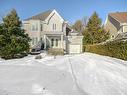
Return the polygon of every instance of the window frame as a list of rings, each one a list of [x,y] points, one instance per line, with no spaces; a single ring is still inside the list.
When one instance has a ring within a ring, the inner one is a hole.
[[[53,27],[52,25],[53,30],[56,30],[56,24],[53,23]]]
[[[58,39],[55,40],[56,42],[55,46],[58,47]]]
[[[51,45],[53,48],[54,44],[54,39],[52,37],[51,41]]]
[[[40,30],[43,31],[43,24],[40,24]]]
[[[31,28],[32,31],[38,31],[38,23],[32,23]]]

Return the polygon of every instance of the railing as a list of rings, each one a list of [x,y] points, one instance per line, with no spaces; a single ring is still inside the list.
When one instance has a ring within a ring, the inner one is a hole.
[[[61,31],[44,31],[44,34],[53,34],[60,35],[64,33]]]

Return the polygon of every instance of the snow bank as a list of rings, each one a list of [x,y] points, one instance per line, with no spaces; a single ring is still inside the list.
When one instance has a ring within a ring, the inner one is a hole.
[[[76,80],[78,84],[83,90],[85,92],[89,95],[127,95],[127,62],[122,60],[117,59],[109,57],[102,56],[94,54],[88,53],[87,53],[73,57],[69,58],[71,59],[71,63],[73,67],[74,72],[76,79]]]
[[[118,59],[100,55],[89,53],[83,53],[85,54],[74,55],[56,56],[56,58],[53,57],[55,56],[49,56],[45,54],[40,54],[42,55],[42,59],[35,59],[35,56],[30,56],[20,59],[9,60],[5,61],[6,60],[0,60],[0,89],[4,89],[3,88],[7,91],[13,91],[18,94],[23,95],[127,95],[127,61],[125,61]]]

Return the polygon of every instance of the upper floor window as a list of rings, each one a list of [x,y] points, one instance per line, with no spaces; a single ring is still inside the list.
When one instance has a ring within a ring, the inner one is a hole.
[[[56,30],[56,24],[53,24],[53,30]]]
[[[33,23],[32,26],[32,31],[38,31],[38,23]]]
[[[41,23],[40,28],[40,30],[43,31],[43,25]]]

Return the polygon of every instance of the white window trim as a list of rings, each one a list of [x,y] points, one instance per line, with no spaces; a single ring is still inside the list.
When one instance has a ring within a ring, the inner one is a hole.
[[[31,27],[31,31],[34,31],[32,32],[37,31],[38,31],[38,23],[32,23]]]
[[[53,23],[52,29],[55,30],[56,30],[56,24]]]

